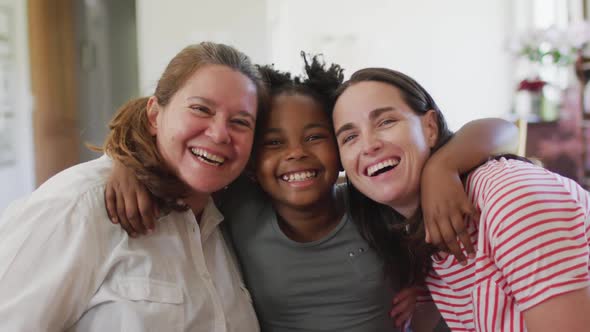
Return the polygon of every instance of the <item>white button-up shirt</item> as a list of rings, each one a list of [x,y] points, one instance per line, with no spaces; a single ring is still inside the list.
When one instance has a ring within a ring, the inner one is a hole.
[[[223,218],[210,199],[204,211],[199,226],[192,212],[172,213],[160,220],[153,234],[135,239],[129,238],[122,228],[109,222],[104,203],[104,186],[112,166],[110,158],[104,157],[70,168],[53,177],[28,197],[12,204],[4,213],[0,221],[0,331],[207,331],[259,331],[258,325],[249,294],[245,288],[235,262],[218,226]]]

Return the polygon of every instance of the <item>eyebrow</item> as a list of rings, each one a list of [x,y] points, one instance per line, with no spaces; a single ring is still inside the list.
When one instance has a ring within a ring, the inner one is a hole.
[[[200,101],[213,106],[216,106],[216,103],[212,100],[208,98],[204,97],[196,96],[192,96],[187,98],[187,101]]]
[[[250,118],[252,121],[256,122],[256,117],[252,114],[244,110],[242,110],[238,112],[238,115]]]
[[[370,120],[373,120],[377,118],[384,113],[386,113],[392,111],[396,111],[395,107],[387,106],[386,107],[382,107],[374,109],[375,110],[370,111],[369,116]],[[342,132],[353,129],[356,126],[352,123],[348,123],[343,125],[336,131],[335,136],[338,137]]]
[[[395,111],[397,110],[393,107],[389,106],[385,107],[383,107],[375,109],[370,112],[369,117],[372,121],[373,120],[377,118],[384,113],[386,113],[391,111]]]
[[[313,123],[306,125],[304,128],[304,130],[307,130],[317,128],[322,128],[330,130],[332,129],[331,126],[323,123]]]
[[[281,133],[283,132],[283,129],[277,128],[268,128],[264,130],[264,134]]]
[[[204,97],[196,96],[192,96],[187,98],[187,101],[199,101],[214,107],[218,105],[211,99]],[[238,115],[251,118],[253,120],[251,121],[256,121],[256,117],[250,113],[244,110],[238,111]]]

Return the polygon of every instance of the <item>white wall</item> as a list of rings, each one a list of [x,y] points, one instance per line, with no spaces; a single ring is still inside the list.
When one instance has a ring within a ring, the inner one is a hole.
[[[510,0],[412,0],[366,0],[361,2],[354,0],[255,0],[237,1],[178,0],[172,1],[138,0],[137,5],[139,52],[140,89],[143,94],[152,94],[157,79],[172,56],[185,45],[207,39],[231,43],[261,63],[274,63],[279,68],[300,73],[302,61],[298,53],[302,50],[324,54],[327,61],[340,63],[348,74],[359,68],[370,66],[385,66],[400,70],[414,77],[431,92],[447,116],[451,128],[456,129],[469,120],[481,117],[506,115],[510,110],[513,87],[511,60],[506,50],[506,39],[512,28],[512,5]]]
[[[428,89],[446,115],[451,128],[456,129],[469,120],[480,117],[500,116],[509,112],[512,89],[511,60],[506,51],[505,40],[511,29],[511,0],[412,0],[367,0],[363,1],[327,0],[273,0],[269,6],[272,53],[271,59],[278,67],[300,72],[302,62],[299,55],[300,50],[324,54],[326,61],[340,63],[349,75],[356,69],[371,66],[385,66],[405,72],[416,79]]]
[[[247,54],[256,62],[266,63],[268,59],[266,9],[266,0],[244,0],[240,1],[226,0],[175,0],[171,1],[151,0],[137,0],[136,4],[137,12],[140,92],[145,95],[153,93],[158,79],[167,64],[175,54],[187,45],[208,40],[227,43],[236,47]]]
[[[14,42],[14,55],[13,80],[7,83],[13,85],[14,96],[12,100],[15,113],[14,123],[12,127],[12,138],[15,143],[16,161],[11,165],[0,165],[0,213],[11,201],[32,191],[34,187],[34,175],[32,119],[32,99],[30,89],[30,76],[28,46],[27,17],[26,10],[27,2],[19,0],[0,0],[0,8],[7,8],[12,11],[13,21],[8,27],[13,30]]]

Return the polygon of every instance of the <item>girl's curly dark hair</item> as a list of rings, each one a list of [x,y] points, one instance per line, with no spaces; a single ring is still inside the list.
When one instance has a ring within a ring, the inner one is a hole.
[[[281,94],[298,94],[308,96],[318,102],[327,113],[331,113],[335,100],[335,94],[337,90],[343,82],[344,77],[342,68],[337,64],[332,64],[328,67],[325,63],[320,55],[315,55],[311,56],[302,51],[301,53],[304,63],[304,75],[298,76],[292,76],[290,73],[277,70],[271,65],[259,66],[258,68],[263,78],[266,82],[271,97],[275,97]]]

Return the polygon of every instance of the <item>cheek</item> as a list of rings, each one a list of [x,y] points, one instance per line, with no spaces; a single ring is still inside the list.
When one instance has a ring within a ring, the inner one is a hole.
[[[256,173],[261,179],[263,178],[272,171],[272,156],[267,152],[261,152],[257,158],[255,168],[256,166]]]
[[[354,166],[353,168],[354,162],[354,158],[353,151],[347,148],[342,148],[344,149],[340,149],[340,159],[342,166],[346,172],[350,174],[354,174]]]
[[[239,155],[246,155],[249,157],[252,149],[253,143],[253,137],[254,137],[253,133],[239,133],[235,135],[234,134],[233,140],[235,143],[236,150]]]

